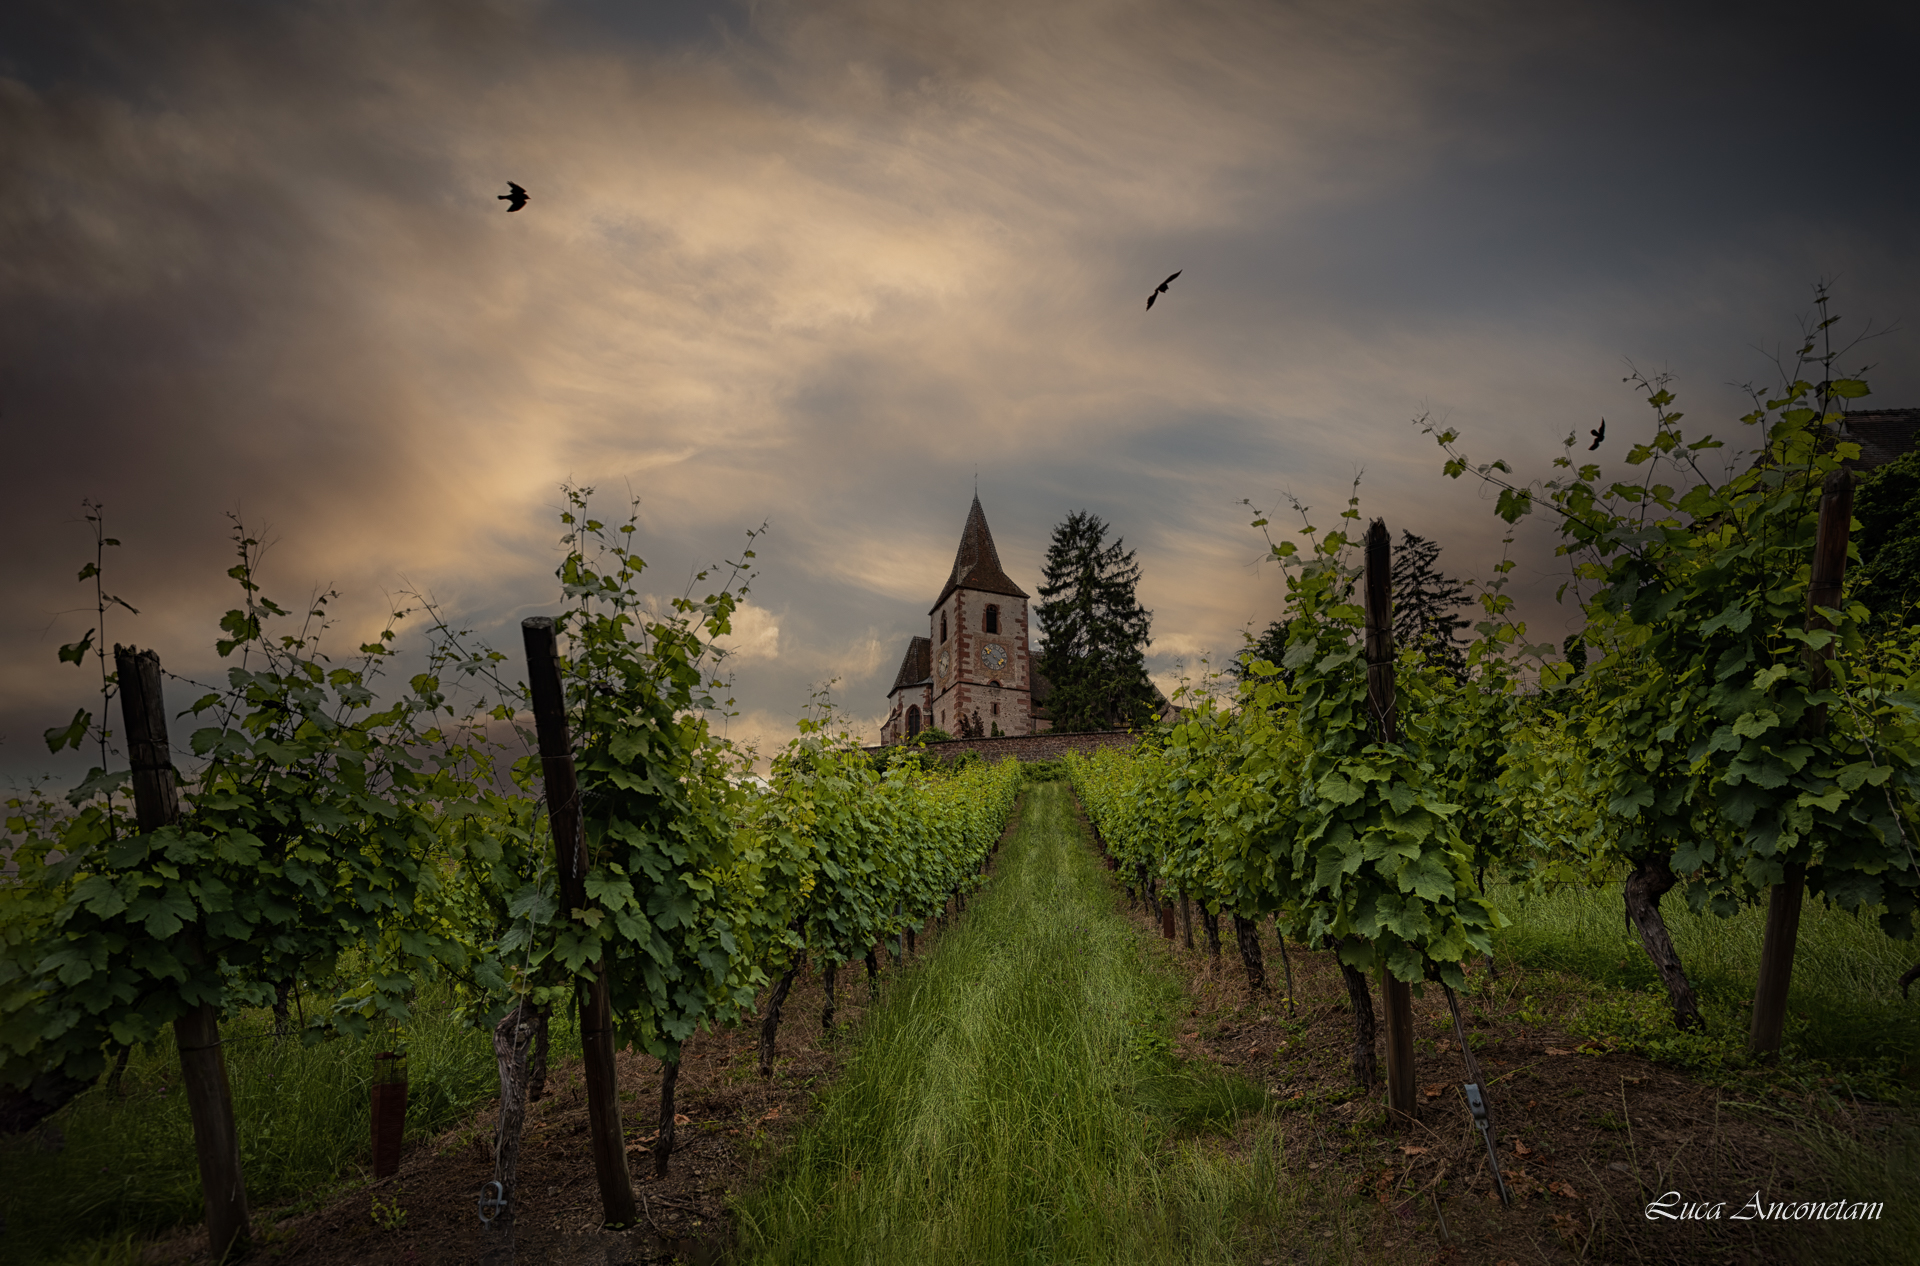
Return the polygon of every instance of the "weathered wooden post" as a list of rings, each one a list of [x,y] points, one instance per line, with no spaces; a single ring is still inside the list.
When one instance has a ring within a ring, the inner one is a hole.
[[[1369,709],[1379,727],[1379,741],[1390,744],[1397,741],[1397,711],[1390,585],[1390,534],[1382,519],[1371,523],[1366,542],[1365,589],[1366,647]],[[1410,984],[1397,980],[1383,958],[1379,965],[1386,1025],[1387,1084],[1390,1113],[1397,1123],[1406,1124],[1414,1118],[1415,1086]]]
[[[568,917],[588,906],[584,885],[587,862],[584,828],[566,712],[553,619],[535,616],[521,622],[562,899]],[[593,980],[579,1004],[591,1144],[606,1223],[623,1226],[632,1224],[637,1214],[626,1160],[618,1102],[613,1020],[604,962],[593,965]]]
[[[212,1003],[200,1003],[175,1020],[175,1032],[201,1178],[211,1253],[214,1261],[239,1260],[251,1246],[250,1216],[237,1141],[237,1128],[218,1024],[218,1011]],[[115,656],[139,830],[148,834],[176,821],[181,816],[167,734],[160,661],[155,652],[115,645]],[[190,928],[178,942],[192,970],[204,967],[204,955],[196,933]]]
[[[402,1153],[408,1088],[406,1055],[389,1051],[374,1055],[374,1071],[370,1089],[372,1170],[377,1179],[397,1174]]]
[[[1749,1037],[1750,1054],[1777,1053],[1782,1040],[1788,994],[1804,893],[1805,866],[1788,863],[1782,880],[1771,889]],[[1827,476],[1820,505],[1805,627],[1809,632],[1832,627],[1818,608],[1839,608],[1847,556],[1854,488],[1851,472],[1843,468]],[[1818,650],[1806,649],[1815,692],[1826,689],[1831,683],[1831,646]],[[1829,712],[1825,704],[1806,710],[1800,725],[1802,736],[1815,739],[1825,734]]]

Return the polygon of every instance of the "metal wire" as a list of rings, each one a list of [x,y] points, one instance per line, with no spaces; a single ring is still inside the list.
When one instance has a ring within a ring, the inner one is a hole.
[[[1489,1163],[1503,1207],[1511,1207],[1512,1198],[1501,1170],[1492,1131],[1485,1089],[1477,1061],[1468,1044],[1456,996],[1451,987],[1442,981],[1469,1080],[1463,1087],[1474,1125],[1481,1133],[1487,1149]]]

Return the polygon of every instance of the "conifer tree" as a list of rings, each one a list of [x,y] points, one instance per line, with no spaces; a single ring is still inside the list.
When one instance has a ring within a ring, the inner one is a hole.
[[[1036,611],[1045,639],[1038,666],[1053,688],[1046,703],[1057,731],[1080,731],[1151,724],[1158,696],[1143,667],[1151,614],[1140,606],[1134,593],[1141,570],[1119,537],[1106,545],[1107,523],[1089,512],[1075,511],[1055,527],[1045,563]]]
[[[1441,547],[1437,542],[1403,530],[1402,542],[1394,553],[1391,575],[1391,593],[1396,647],[1416,646],[1456,675],[1464,672],[1465,659],[1455,635],[1469,625],[1456,611],[1472,605],[1462,581],[1442,575],[1437,563]],[[1248,663],[1263,659],[1279,667],[1286,652],[1288,629],[1285,620],[1276,620],[1257,636],[1249,634],[1249,643],[1236,658],[1230,672],[1243,679],[1249,675]]]
[[[1848,577],[1849,598],[1865,603],[1875,621],[1886,627],[1920,622],[1920,451],[1913,451],[1875,469],[1858,485],[1854,513],[1862,528],[1855,537],[1862,562]]]
[[[1391,571],[1391,597],[1396,647],[1416,646],[1432,661],[1459,676],[1465,672],[1465,657],[1455,635],[1468,628],[1468,621],[1456,612],[1472,604],[1462,581],[1445,576],[1438,567],[1439,543],[1404,530],[1400,546],[1394,553]]]
[[[1244,680],[1252,675],[1249,666],[1253,661],[1263,660],[1279,668],[1287,650],[1288,626],[1286,621],[1277,620],[1270,623],[1264,632],[1256,636],[1250,632],[1246,634],[1247,644],[1229,665],[1228,670],[1234,677]],[[1290,681],[1290,673],[1282,675]]]

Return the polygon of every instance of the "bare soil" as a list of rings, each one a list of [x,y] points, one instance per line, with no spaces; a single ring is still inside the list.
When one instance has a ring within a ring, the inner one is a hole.
[[[1268,993],[1253,993],[1226,919],[1221,958],[1211,959],[1197,911],[1192,921],[1196,949],[1160,937],[1161,923],[1144,905],[1129,914],[1185,983],[1188,1006],[1176,1022],[1175,1054],[1235,1072],[1266,1089],[1283,1127],[1285,1172],[1303,1183],[1348,1192],[1381,1208],[1361,1260],[1451,1263],[1773,1263],[1809,1260],[1814,1229],[1731,1219],[1757,1193],[1763,1201],[1874,1200],[1902,1194],[1836,1191],[1790,1126],[1822,1114],[1829,1125],[1858,1134],[1892,1123],[1898,1116],[1888,1107],[1791,1101],[1757,1082],[1752,1093],[1730,1093],[1678,1071],[1567,1033],[1568,1013],[1586,991],[1582,982],[1500,961],[1491,982],[1477,969],[1473,996],[1461,996],[1463,1021],[1487,1085],[1492,1132],[1514,1204],[1503,1209],[1462,1089],[1467,1077],[1443,991],[1430,984],[1413,1002],[1418,1093],[1415,1121],[1404,1129],[1389,1126],[1384,1086],[1362,1094],[1352,1079],[1353,1016],[1336,954],[1291,944],[1292,998],[1271,924],[1262,929]],[[1648,1220],[1648,1203],[1672,1190],[1689,1202],[1726,1202],[1716,1221]],[[1371,986],[1381,1033],[1375,1050],[1384,1079],[1384,1019],[1377,982]],[[1319,1260],[1319,1245],[1266,1261]],[[1244,1121],[1232,1146],[1246,1146],[1257,1124]]]

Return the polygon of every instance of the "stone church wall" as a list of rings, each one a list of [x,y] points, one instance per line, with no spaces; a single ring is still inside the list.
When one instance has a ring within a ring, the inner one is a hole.
[[[1105,748],[1125,750],[1137,742],[1142,735],[1131,730],[1082,733],[1044,733],[946,742],[929,745],[925,750],[934,759],[951,760],[972,752],[988,762],[996,762],[1010,755],[1024,762],[1037,762],[1057,759],[1069,751],[1088,753]],[[885,751],[886,747],[867,747],[866,751],[874,755]]]

